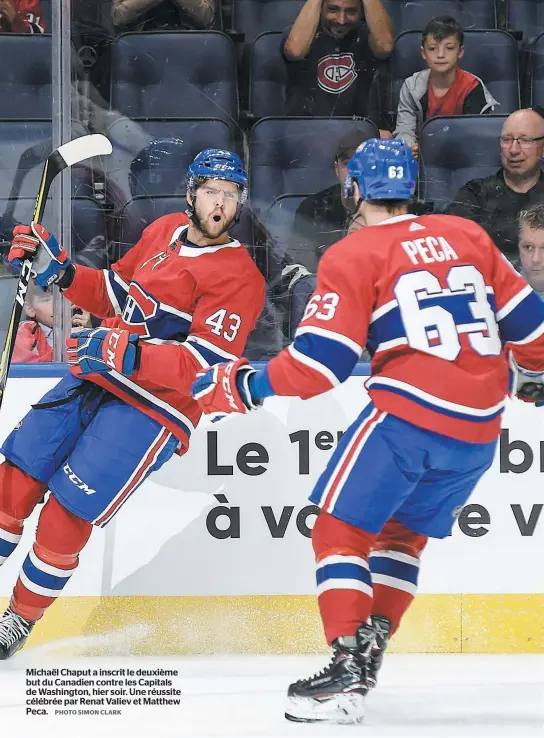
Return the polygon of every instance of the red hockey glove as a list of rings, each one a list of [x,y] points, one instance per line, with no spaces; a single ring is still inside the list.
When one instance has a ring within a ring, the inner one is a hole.
[[[259,407],[263,401],[254,401],[249,390],[249,379],[256,371],[244,357],[235,361],[215,365],[204,371],[198,373],[196,381],[192,384],[192,396],[198,403],[203,413],[214,416],[216,418],[232,413],[240,413],[244,414]]]

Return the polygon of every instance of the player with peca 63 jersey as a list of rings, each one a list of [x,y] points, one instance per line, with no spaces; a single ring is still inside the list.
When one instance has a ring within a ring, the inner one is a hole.
[[[223,150],[205,149],[191,163],[187,177],[188,216],[181,213],[164,216],[147,227],[138,243],[109,270],[100,271],[72,263],[54,237],[37,224],[16,227],[8,259],[17,266],[26,255],[33,255],[34,282],[42,289],[55,282],[69,300],[91,313],[104,318],[101,328],[80,330],[68,340],[68,354],[72,373],[41,399],[5,441],[1,450],[7,459],[0,467],[0,565],[14,551],[21,537],[24,521],[49,489],[51,494],[41,511],[34,544],[24,562],[8,609],[0,619],[0,659],[8,658],[23,645],[34,624],[59,595],[78,565],[78,557],[94,526],[105,526],[150,473],[158,468],[176,452],[184,454],[201,413],[189,390],[198,370],[224,360],[239,358],[264,303],[264,280],[244,246],[229,237],[227,230],[239,215],[247,194],[247,176],[239,156]]]
[[[414,216],[407,205],[415,189],[417,166],[405,141],[371,139],[359,146],[349,163],[344,194],[353,198],[358,230],[331,247],[319,263],[316,288],[291,345],[258,371],[242,359],[202,371],[192,389],[204,412],[219,414],[254,410],[270,395],[298,396],[306,399],[335,387],[350,375],[366,344],[372,356],[370,376],[366,383],[370,402],[343,436],[309,498],[321,508],[311,535],[317,566],[318,601],[326,637],[333,650],[332,662],[319,674],[290,685],[286,718],[298,721],[358,722],[363,718],[365,693],[374,685],[389,631],[395,632],[416,591],[420,555],[428,538],[445,538],[478,481],[492,463],[509,384],[509,362],[516,382],[516,395],[544,403],[544,302],[505,260],[483,229],[471,221],[447,215]]]

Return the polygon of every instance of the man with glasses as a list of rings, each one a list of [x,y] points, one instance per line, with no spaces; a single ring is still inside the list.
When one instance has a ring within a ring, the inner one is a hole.
[[[544,201],[544,179],[541,167],[541,161],[544,150],[544,119],[538,111],[533,109],[522,109],[511,114],[504,123],[499,140],[501,167],[496,173],[488,177],[470,180],[456,192],[453,202],[448,206],[447,213],[472,219],[487,231],[499,249],[513,262],[518,258],[518,221],[520,212]]]

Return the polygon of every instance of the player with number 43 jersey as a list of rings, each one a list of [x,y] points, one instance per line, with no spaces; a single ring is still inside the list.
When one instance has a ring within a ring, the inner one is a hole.
[[[0,565],[15,549],[21,537],[24,521],[49,489],[51,493],[40,515],[34,545],[22,567],[8,610],[0,620],[0,659],[8,658],[23,645],[33,625],[60,594],[78,565],[78,557],[94,526],[105,526],[146,478],[176,452],[183,454],[202,413],[189,392],[197,371],[221,361],[238,359],[264,305],[264,280],[244,246],[229,237],[227,228],[237,219],[247,195],[247,176],[239,156],[223,150],[206,149],[198,155],[187,171],[188,216],[181,213],[163,216],[149,226],[135,246],[109,270],[100,271],[72,263],[55,238],[37,224],[16,227],[8,259],[17,267],[27,254],[33,255],[33,277],[38,287],[57,284],[69,300],[104,320],[100,328],[79,330],[68,341],[68,356],[72,371],[34,407],[1,446],[6,460],[0,467]]]
[[[370,376],[365,382],[370,401],[340,441],[309,499],[321,508],[311,535],[317,566],[318,601],[327,641],[333,647],[333,659],[325,671],[290,685],[286,717],[294,721],[357,722],[363,718],[365,693],[374,685],[387,642],[415,596],[421,553],[429,537],[445,538],[478,481],[492,463],[512,370],[517,396],[544,403],[544,303],[500,253],[484,230],[472,221],[445,215],[416,216],[408,212],[417,176],[417,165],[405,141],[370,139],[359,147],[348,164],[344,196],[354,199],[354,232],[330,248],[319,263],[316,288],[292,344],[258,371],[242,360],[201,372],[192,392],[207,413],[249,412],[273,394],[311,398],[348,379],[366,344],[372,356]]]

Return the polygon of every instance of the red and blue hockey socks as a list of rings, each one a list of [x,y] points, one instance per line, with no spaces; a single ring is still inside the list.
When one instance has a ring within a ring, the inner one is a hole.
[[[372,602],[372,585],[368,559],[371,550],[376,539],[376,535],[368,533],[325,512],[321,511],[317,518],[312,533],[312,542],[317,565],[317,582],[318,602],[326,638],[329,645],[339,636],[354,636],[359,626],[369,618]]]
[[[388,521],[379,536],[364,531],[321,510],[312,532],[312,540],[317,566],[316,576],[319,608],[328,644],[340,636],[354,636],[360,624],[366,622],[371,614],[383,615],[392,621],[392,632],[396,631],[404,614],[413,600],[416,592],[419,569],[419,556],[427,541],[426,537],[414,533],[394,519]]]
[[[421,553],[427,542],[427,537],[413,532],[392,517],[386,524],[379,535],[369,559],[373,590],[372,614],[387,616],[392,624],[392,634],[396,631],[404,614],[414,599],[417,589]]]
[[[39,619],[60,594],[78,565],[79,554],[87,542],[92,530],[92,524],[82,519],[65,509],[54,497],[50,496],[41,513],[36,533],[36,542],[25,559],[11,599],[10,607],[17,613],[28,620],[34,621]]]

